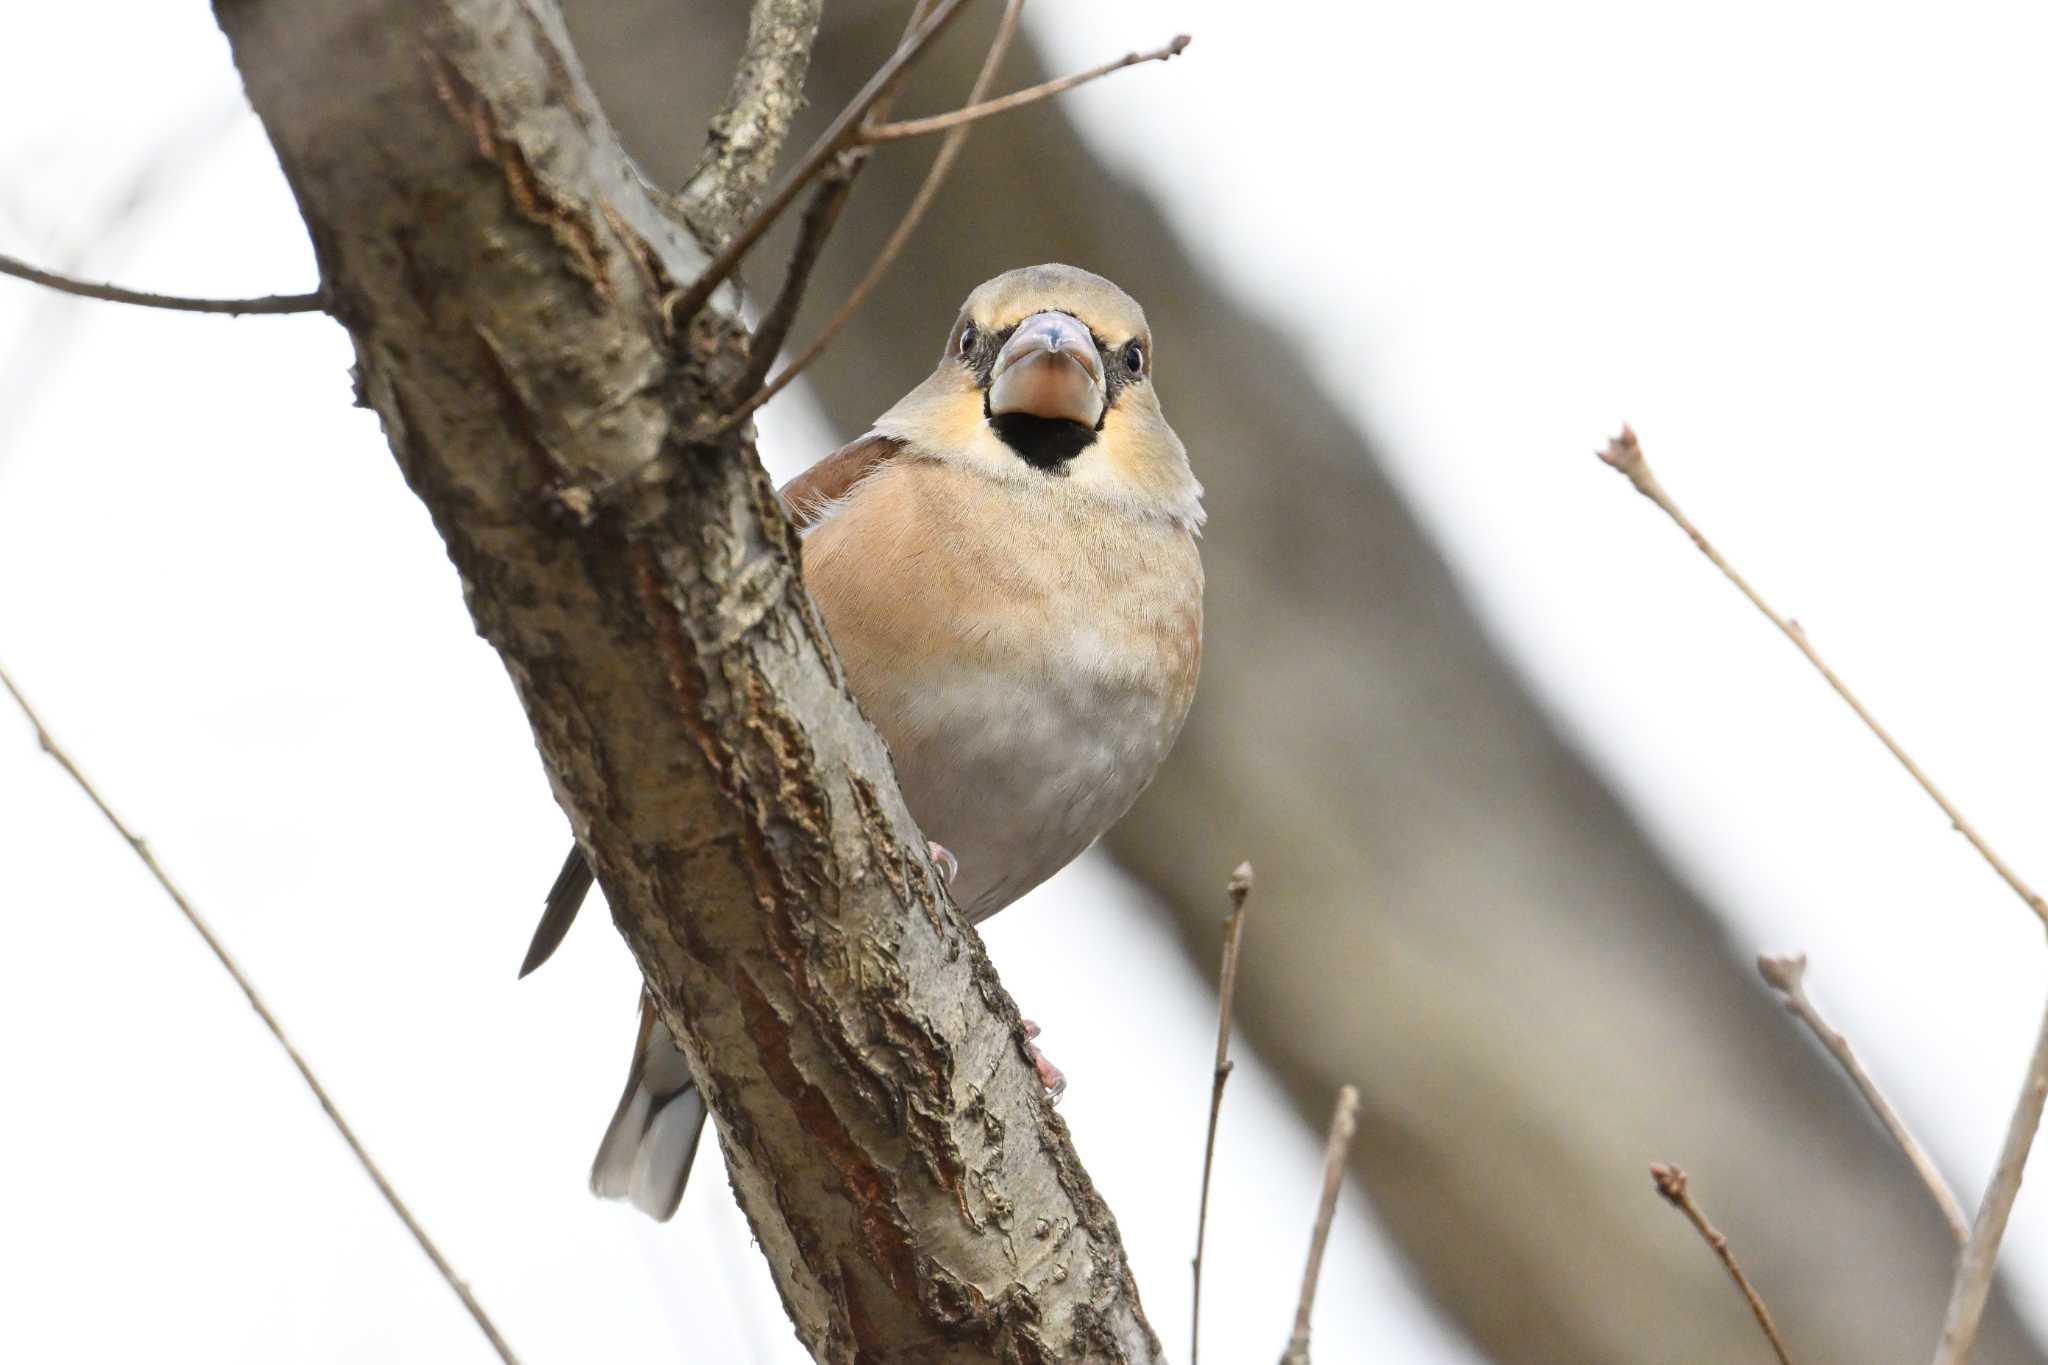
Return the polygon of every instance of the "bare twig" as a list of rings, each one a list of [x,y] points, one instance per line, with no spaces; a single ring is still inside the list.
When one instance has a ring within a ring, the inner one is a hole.
[[[1207,1212],[1219,1116],[1225,1086],[1234,1066],[1228,1055],[1245,906],[1253,884],[1253,870],[1250,862],[1241,862],[1228,883],[1230,906],[1223,927],[1223,949],[1219,982],[1219,1020],[1198,1207],[1197,1241],[1192,1262],[1193,1285],[1189,1365],[1198,1365],[1202,1278]]]
[[[817,179],[811,201],[800,221],[797,238],[786,267],[783,285],[770,308],[763,314],[749,341],[749,363],[733,392],[734,401],[743,401],[759,391],[794,323],[804,295],[826,241],[836,225],[868,153],[864,148],[848,148]]]
[[[709,123],[706,154],[678,196],[686,217],[714,240],[723,240],[756,205],[778,158],[793,118],[802,105],[804,86],[824,0],[754,0],[745,39],[726,104]]]
[[[158,294],[107,284],[96,284],[36,267],[13,257],[0,255],[0,275],[10,276],[68,294],[93,299],[173,311],[236,315],[305,313],[324,311],[328,304],[323,293],[266,296],[237,299],[204,298]]]
[[[1339,1090],[1326,1147],[1323,1187],[1292,1333],[1279,1365],[1310,1365],[1310,1318],[1337,1199],[1342,1184],[1349,1147],[1356,1130],[1356,1113],[1359,1101],[1357,1090],[1348,1084]]]
[[[1969,1219],[1928,1152],[1910,1131],[1862,1064],[1846,1037],[1829,1024],[1804,991],[1803,980],[1808,963],[1804,953],[1787,956],[1761,955],[1758,960],[1758,972],[1779,996],[1787,1011],[1800,1021],[1833,1057],[1913,1167],[1943,1215],[1959,1248],[1967,1243],[1970,1233]]]
[[[1183,33],[1162,47],[1141,53],[1134,52],[1084,71],[1035,85],[997,98],[974,103],[947,113],[927,117],[872,125],[863,131],[862,140],[871,143],[915,137],[943,131],[1047,99],[1132,65],[1153,61],[1164,61],[1180,54],[1192,39]]]
[[[839,114],[773,195],[741,225],[717,255],[701,270],[691,284],[663,299],[663,311],[669,326],[680,331],[735,269],[747,252],[780,217],[815,177],[823,172],[839,154],[858,141],[866,115],[877,101],[893,98],[915,61],[960,13],[965,0],[939,0],[928,17],[911,32]]]
[[[1973,1347],[1977,1328],[1989,1294],[1999,1250],[2048,1095],[2048,1013],[2044,1015],[2023,1088],[2010,1121],[1994,1175],[1984,1195],[1971,1234],[1957,1264],[1934,1365],[1965,1365]]]
[[[960,152],[971,125],[963,124],[949,130],[913,201],[867,271],[809,346],[771,381],[700,432],[693,433],[690,440],[707,440],[735,428],[783,389],[819,357],[864,304],[897,258],[938,193]],[[970,105],[984,94],[1009,47],[1022,6],[1022,0],[1010,0],[969,97]]]
[[[41,719],[4,669],[0,669],[0,685],[11,695],[35,731],[39,746],[65,771],[127,843],[244,994],[245,999],[291,1061],[329,1119],[387,1202],[506,1365],[519,1365],[515,1355],[466,1283],[460,1278],[365,1149],[309,1065],[290,1040],[254,986],[221,941],[156,860],[145,840],[131,831],[45,727]]]
[[[1743,1295],[1781,1364],[1791,1365],[1791,1359],[1766,1305],[1739,1265],[1725,1236],[1715,1229],[1691,1195],[1688,1178],[1683,1170],[1675,1166],[1654,1164],[1650,1168],[1657,1192],[1669,1203],[1683,1213],[1717,1255]]]
[[[1634,432],[1626,426],[1599,456],[1603,461],[1626,476],[1640,493],[1657,505],[1691,538],[1699,550],[1796,646],[1937,805],[1952,824],[2032,911],[2048,924],[2048,904],[1995,851],[1817,653],[1799,623],[1779,615],[1702,534],[1659,483],[1650,468]]]

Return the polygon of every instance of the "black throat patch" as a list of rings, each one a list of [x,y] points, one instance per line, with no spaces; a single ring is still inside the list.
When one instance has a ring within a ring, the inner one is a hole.
[[[1007,413],[989,418],[992,429],[1019,457],[1036,469],[1063,476],[1068,473],[1067,464],[1096,440],[1097,431],[1079,423],[1062,419],[1050,419],[1024,413]]]

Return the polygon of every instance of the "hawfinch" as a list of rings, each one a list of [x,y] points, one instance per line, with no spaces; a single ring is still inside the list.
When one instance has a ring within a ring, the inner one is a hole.
[[[993,915],[1073,860],[1129,809],[1175,741],[1195,691],[1201,644],[1203,574],[1197,550],[1203,495],[1155,391],[1153,340],[1140,307],[1108,279],[1065,265],[1044,265],[1003,273],[968,295],[932,374],[880,417],[869,432],[791,481],[781,495],[802,536],[802,571],[863,710],[888,743],[906,804],[930,839],[958,906],[975,922]],[[644,998],[638,1043],[624,1093],[591,1170],[591,1189],[665,1220],[677,1209],[706,1111],[682,1054]],[[521,973],[540,965],[560,941],[593,879],[579,848],[570,850]]]

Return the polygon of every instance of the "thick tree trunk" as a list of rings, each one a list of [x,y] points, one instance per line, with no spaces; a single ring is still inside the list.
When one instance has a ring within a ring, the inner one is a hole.
[[[833,652],[794,568],[794,538],[747,440],[682,443],[744,361],[746,336],[729,310],[709,308],[677,342],[666,339],[658,300],[701,266],[704,254],[636,176],[591,95],[553,6],[545,0],[396,0],[313,6],[221,0],[216,11],[311,232],[325,286],[356,344],[358,395],[379,413],[401,467],[445,538],[479,630],[505,659],[563,806],[590,853],[615,916],[709,1097],[732,1180],[800,1335],[820,1361],[1151,1360],[1157,1357],[1116,1230],[1039,1087],[1012,1003],[937,883],[898,795],[886,752],[847,694]],[[590,491],[660,455],[668,470],[595,501]]]

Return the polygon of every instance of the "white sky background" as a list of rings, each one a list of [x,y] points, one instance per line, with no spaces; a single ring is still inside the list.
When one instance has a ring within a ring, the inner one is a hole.
[[[2016,866],[2048,881],[2041,509],[2048,504],[2048,287],[2042,18],[2036,6],[1638,5],[1329,6],[1290,28],[1271,6],[1039,0],[1034,29],[1070,67],[1191,30],[1189,55],[1071,96],[1111,160],[1161,193],[1202,257],[1308,343],[1324,378],[1374,431],[1497,635],[1748,946],[1812,951],[1815,985],[1972,1202],[1992,1162],[2043,994],[2040,931],[1793,654],[1592,451],[1627,418],[1680,501],[1840,668]],[[241,954],[370,1144],[528,1359],[800,1360],[709,1151],[678,1222],[662,1229],[585,1196],[581,1177],[621,1081],[632,1024],[632,970],[596,920],[528,983],[511,976],[564,833],[500,666],[470,630],[453,573],[367,415],[348,407],[346,339],[321,319],[198,319],[75,302],[0,280],[0,657]],[[0,717],[0,1219],[0,1358],[423,1362],[488,1358],[480,1339],[380,1204],[217,967],[20,727]],[[0,67],[0,249],[141,287],[221,295],[311,288],[304,235],[202,5],[73,3],[16,15]],[[1074,1082],[1064,1110],[1129,1239],[1153,1320],[1180,1356],[1205,1077],[1208,988],[1111,868],[1096,862],[1065,876],[988,931],[1005,978]],[[1215,1359],[1268,1359],[1283,1340],[1313,1195],[1315,1148],[1247,1057],[1227,1106],[1212,1243]],[[1342,1228],[1318,1313],[1320,1359],[1461,1361],[1355,1217]],[[2007,1262],[2037,1322],[2048,1312],[2048,1205],[2028,1187]],[[811,413],[771,407],[765,446],[790,471],[833,444]]]

